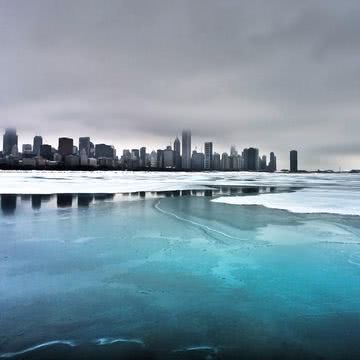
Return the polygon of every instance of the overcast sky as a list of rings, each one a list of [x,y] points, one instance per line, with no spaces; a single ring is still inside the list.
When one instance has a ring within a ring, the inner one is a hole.
[[[213,140],[216,152],[228,151],[232,143],[240,149],[252,145],[260,148],[261,154],[273,151],[278,155],[279,167],[288,167],[288,150],[298,148],[300,168],[360,168],[360,1],[316,0],[306,1],[178,0],[107,1],[77,0],[0,0],[0,127],[17,126],[20,144],[32,141],[33,135],[39,134],[55,146],[58,136],[91,136],[95,143],[104,142],[115,145],[119,154],[124,147],[135,148],[144,145],[150,148],[164,148],[185,127],[191,127],[193,134],[193,145],[201,149],[203,141]]]

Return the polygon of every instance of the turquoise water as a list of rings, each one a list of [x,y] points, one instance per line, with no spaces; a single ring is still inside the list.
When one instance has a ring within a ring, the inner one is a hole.
[[[189,358],[194,359],[283,359],[360,359],[360,222],[358,216],[343,216],[327,214],[298,214],[256,206],[240,206],[211,202],[217,192],[180,192],[140,193],[120,195],[57,195],[28,196],[3,195],[0,224],[0,357],[7,358],[78,358],[92,354],[101,358],[128,358],[141,357],[165,359]]]

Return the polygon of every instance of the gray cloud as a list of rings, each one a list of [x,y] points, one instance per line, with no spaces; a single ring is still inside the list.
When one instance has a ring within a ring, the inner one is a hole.
[[[124,147],[147,146],[164,147],[184,126],[193,128],[195,145],[212,138],[218,151],[226,151],[231,143],[240,148],[254,144],[264,152],[277,151],[281,167],[287,166],[289,148],[300,149],[301,168],[333,167],[359,167],[360,152],[357,146],[360,128],[360,45],[357,37],[360,32],[360,4],[356,1],[265,1],[218,1],[212,0],[180,1],[96,1],[0,0],[0,95],[0,126],[17,125],[21,142],[29,142],[34,133],[39,133],[54,144],[59,135],[90,135],[96,140],[115,144],[119,151]]]

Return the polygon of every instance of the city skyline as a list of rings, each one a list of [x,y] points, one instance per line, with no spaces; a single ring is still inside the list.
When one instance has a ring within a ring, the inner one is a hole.
[[[192,128],[194,144],[214,140],[220,152],[227,150],[228,143],[240,147],[259,146],[267,153],[276,148],[282,168],[287,165],[289,146],[301,151],[303,169],[330,168],[336,170],[358,168],[360,149],[358,138],[359,129],[359,60],[360,47],[358,43],[360,3],[352,0],[342,3],[332,0],[324,2],[240,1],[174,1],[170,3],[162,1],[141,2],[133,1],[62,1],[55,6],[47,1],[38,0],[28,1],[15,0],[0,2],[2,57],[0,66],[1,84],[0,127],[14,126],[21,130],[25,143],[30,141],[36,128],[49,143],[55,143],[56,137],[66,136],[69,128],[74,138],[85,134],[102,142],[114,144],[118,148],[126,148],[139,143],[155,148],[170,140],[184,128]]]
[[[239,151],[235,145],[230,145],[230,153],[226,152],[219,153],[214,150],[213,142],[204,142],[204,151],[192,146],[192,134],[190,129],[184,129],[180,140],[177,135],[172,145],[156,149],[147,148],[143,146],[139,148],[117,149],[111,144],[92,142],[89,136],[78,137],[78,142],[72,137],[59,137],[57,141],[57,147],[44,141],[41,135],[34,135],[32,143],[19,144],[19,137],[16,128],[6,128],[3,137],[3,148],[0,152],[0,167],[14,169],[85,169],[89,170],[97,168],[127,170],[166,170],[189,171],[260,171],[273,172],[277,171],[277,159],[274,152],[270,152],[269,157],[265,154],[261,155],[259,149],[252,146]],[[291,160],[289,169],[293,172],[299,172],[297,167],[295,171]]]
[[[15,128],[8,127],[4,129],[4,134],[2,138],[2,152],[0,149],[0,167],[7,155],[13,155],[13,149],[11,145],[5,143],[4,138],[8,137],[13,144],[16,142],[16,153],[21,154],[19,158],[40,155],[46,160],[53,160],[65,163],[65,158],[60,159],[55,156],[60,153],[63,157],[76,154],[79,158],[79,166],[88,166],[88,159],[99,157],[96,153],[104,153],[100,157],[109,158],[119,161],[110,166],[105,163],[101,166],[136,170],[142,168],[154,169],[195,170],[205,171],[210,170],[240,170],[301,172],[306,171],[353,171],[358,172],[359,168],[347,169],[342,168],[334,169],[320,167],[312,169],[306,169],[298,164],[298,150],[288,149],[288,159],[286,163],[284,158],[281,162],[272,150],[268,153],[253,145],[242,148],[234,144],[228,145],[228,150],[221,151],[215,146],[213,141],[206,141],[202,144],[192,145],[192,133],[190,129],[184,129],[181,133],[181,142],[178,136],[166,143],[154,148],[149,147],[144,144],[137,146],[131,146],[127,148],[118,148],[112,144],[101,142],[92,143],[90,136],[81,136],[77,138],[66,136],[56,138],[57,146],[48,143],[41,135],[35,135],[30,142],[19,142],[19,136]],[[230,158],[237,156],[244,157],[244,150],[257,150],[252,156],[258,164],[246,165],[241,165],[241,160],[229,163],[229,165],[225,166],[227,159],[223,160],[224,155]],[[135,168],[121,165],[122,159],[126,154],[130,157],[134,156],[139,160]],[[86,159],[81,161],[81,148],[85,148]],[[94,152],[90,155],[90,143]],[[92,163],[90,167],[100,165]],[[185,159],[181,154],[186,153]],[[285,166],[278,166],[285,163]],[[71,165],[66,167],[75,167]],[[154,158],[156,153],[156,161]]]
[[[149,149],[164,149],[171,144],[172,148],[177,137],[180,140],[181,152],[182,150],[182,130],[178,130],[171,136],[165,138],[161,138],[157,141],[153,142],[144,140],[146,142],[142,144],[138,141],[133,143],[129,141],[125,142],[126,146],[116,145],[124,143],[118,140],[116,136],[108,137],[89,136],[91,139],[96,139],[96,143],[112,144],[119,152],[125,149],[140,148],[144,146]],[[232,145],[239,149],[237,150],[250,147],[260,147],[264,153],[270,154],[273,149],[266,149],[258,142],[249,140],[243,144],[232,143],[226,144],[217,141],[216,138],[209,138],[201,136],[201,134],[194,134],[191,130],[191,152],[194,150],[205,153],[205,143],[213,143],[213,150],[221,154],[225,152],[230,154]],[[78,135],[71,134],[71,131],[62,132],[60,135],[43,136],[39,131],[36,133],[24,135],[22,131],[18,136],[19,150],[21,153],[22,145],[27,144],[33,144],[34,136],[41,136],[43,139],[43,143],[49,144],[54,147],[58,147],[58,139],[61,137],[74,139],[74,144],[77,146],[78,139],[88,136],[82,134]],[[284,155],[278,163],[284,165],[277,168],[288,168],[288,154],[290,147],[284,152]],[[0,152],[3,148],[3,137],[0,135]],[[306,170],[317,170],[319,167],[312,169],[303,168]],[[12,128],[11,126],[2,128],[3,132],[4,132],[6,128]],[[303,152],[303,149],[300,147],[299,151]],[[273,150],[277,153],[280,151]]]

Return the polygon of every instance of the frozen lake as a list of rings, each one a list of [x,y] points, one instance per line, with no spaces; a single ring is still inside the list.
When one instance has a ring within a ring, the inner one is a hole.
[[[141,358],[162,359],[360,359],[360,174],[307,174],[207,173],[39,172],[0,172],[1,211],[0,216],[0,358],[25,359],[77,358],[128,359]]]

